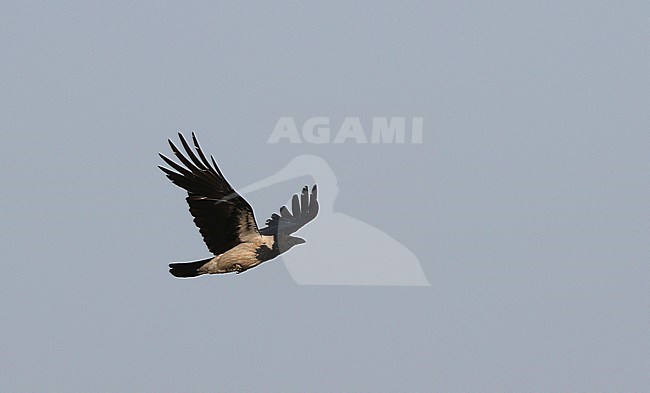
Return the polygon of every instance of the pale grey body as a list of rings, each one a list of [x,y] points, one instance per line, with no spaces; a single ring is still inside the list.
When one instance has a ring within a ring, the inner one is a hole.
[[[227,251],[211,259],[198,269],[198,274],[218,274],[235,272],[240,273],[261,264],[264,261],[257,258],[257,251],[260,247],[265,246],[272,250],[274,242],[274,236],[260,236],[247,242],[241,243]]]

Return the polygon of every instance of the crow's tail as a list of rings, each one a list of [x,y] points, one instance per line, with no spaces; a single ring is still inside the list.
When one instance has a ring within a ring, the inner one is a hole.
[[[195,277],[206,273],[198,271],[205,264],[214,258],[208,258],[206,259],[193,262],[179,263],[175,263],[169,264],[171,274],[176,277],[182,278],[186,278]]]

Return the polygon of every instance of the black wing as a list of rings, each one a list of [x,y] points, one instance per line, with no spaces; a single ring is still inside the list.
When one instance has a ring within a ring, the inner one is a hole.
[[[288,235],[295,232],[312,220],[317,216],[319,208],[317,197],[317,186],[314,185],[310,194],[307,186],[303,187],[300,199],[296,193],[292,199],[292,213],[284,206],[281,207],[280,214],[274,213],[266,222],[266,227],[261,229],[260,233],[264,235],[284,234]]]
[[[185,157],[169,139],[169,144],[174,154],[184,166],[178,164],[159,153],[160,157],[176,171],[160,166],[159,167],[174,184],[184,189],[189,193],[187,199],[194,222],[199,229],[204,241],[212,253],[216,255],[220,254],[243,242],[250,241],[260,236],[252,208],[231,186],[225,179],[211,155],[212,167],[202,151],[193,132],[192,137],[198,158],[194,153],[180,132],[180,140],[189,158]]]

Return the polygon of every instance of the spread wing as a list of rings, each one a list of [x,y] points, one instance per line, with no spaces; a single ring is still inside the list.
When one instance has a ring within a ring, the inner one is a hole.
[[[280,209],[280,214],[273,213],[270,219],[266,221],[266,227],[261,229],[260,233],[264,235],[284,234],[289,235],[297,231],[302,227],[315,218],[318,214],[319,206],[317,199],[317,186],[314,185],[310,195],[307,185],[303,188],[300,197],[295,193],[292,199],[292,213],[284,205]]]
[[[185,157],[169,139],[171,149],[182,165],[178,164],[161,154],[160,156],[173,170],[160,166],[159,167],[174,184],[184,189],[188,192],[187,202],[195,223],[199,230],[209,250],[215,255],[220,254],[243,242],[250,241],[260,236],[252,208],[231,186],[225,179],[211,155],[212,166],[207,159],[200,147],[193,132],[192,137],[196,154],[192,150],[181,133],[179,133],[180,140],[189,159]]]

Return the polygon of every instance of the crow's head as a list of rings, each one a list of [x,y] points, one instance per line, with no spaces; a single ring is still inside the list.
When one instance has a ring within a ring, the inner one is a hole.
[[[288,251],[291,248],[296,245],[301,244],[307,242],[303,239],[298,237],[296,237],[289,235],[280,235],[278,241],[278,246],[281,253]]]

